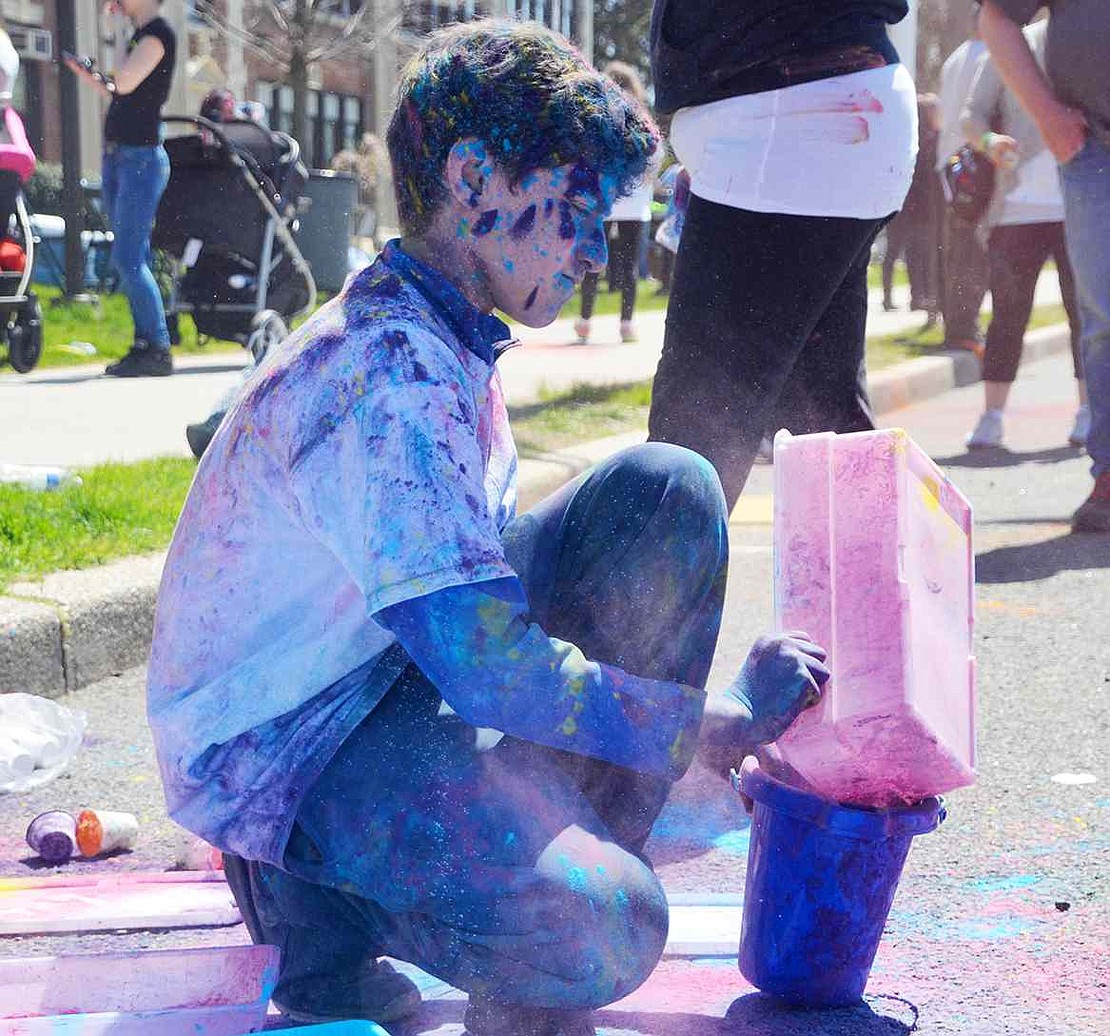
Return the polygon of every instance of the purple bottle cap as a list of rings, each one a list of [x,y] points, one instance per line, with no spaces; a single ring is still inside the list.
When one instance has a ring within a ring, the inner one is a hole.
[[[57,810],[43,813],[33,819],[26,832],[26,842],[44,860],[50,863],[61,863],[69,860],[75,851],[76,835],[76,820],[69,812]]]

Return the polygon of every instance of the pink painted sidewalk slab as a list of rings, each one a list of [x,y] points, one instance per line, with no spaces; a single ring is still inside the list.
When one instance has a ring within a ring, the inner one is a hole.
[[[17,935],[131,929],[215,926],[238,924],[242,917],[223,876],[204,873],[170,873],[148,874],[121,873],[103,877],[82,875],[41,878],[0,878],[0,935]]]
[[[261,1029],[277,973],[278,949],[267,946],[235,946],[184,950],[148,951],[0,960],[0,1036],[236,1036]]]

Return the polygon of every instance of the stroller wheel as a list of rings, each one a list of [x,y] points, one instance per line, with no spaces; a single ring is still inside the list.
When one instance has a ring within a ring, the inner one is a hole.
[[[256,315],[252,321],[252,326],[247,345],[251,352],[256,365],[260,364],[271,348],[280,343],[289,333],[284,320],[278,313],[272,310],[264,310]]]
[[[43,343],[42,316],[40,304],[36,298],[31,296],[29,302],[16,313],[14,321],[7,329],[7,337],[10,363],[17,372],[26,373],[33,369],[41,356]]]

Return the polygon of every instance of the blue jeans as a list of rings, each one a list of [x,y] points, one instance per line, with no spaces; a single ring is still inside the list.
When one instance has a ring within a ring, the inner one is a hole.
[[[274,904],[286,920],[279,990],[306,975],[353,973],[368,956],[386,954],[409,961],[463,990],[508,1003],[581,1010],[611,1003],[643,983],[661,957],[667,934],[667,900],[642,850],[670,788],[659,779],[469,726],[447,709],[429,679],[411,664],[377,707],[342,746],[299,808],[282,868],[250,865],[254,905]],[[622,453],[587,473],[511,524],[504,537],[507,554],[528,590],[532,618],[549,634],[576,643],[588,656],[648,676],[704,687],[718,635],[727,571],[727,517],[719,481],[707,461],[680,447],[651,443]],[[228,870],[237,897],[245,895],[236,864]]]
[[[162,297],[151,267],[151,235],[160,198],[169,180],[170,166],[166,151],[161,145],[147,146],[118,145],[108,144],[102,158],[102,200],[114,237],[110,260],[120,276],[121,285],[129,303],[135,330],[135,338],[153,347],[169,351],[170,341]]]
[[[1061,180],[1065,204],[1065,224],[1068,250],[1075,278],[1081,322],[1081,355],[1090,401],[1092,423],[1086,447],[1092,461],[1092,474],[1096,477],[1110,470],[1110,147],[1092,135],[1077,156],[1061,168]]]

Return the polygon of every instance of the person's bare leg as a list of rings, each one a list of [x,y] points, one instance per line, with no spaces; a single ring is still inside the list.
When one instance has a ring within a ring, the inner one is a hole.
[[[1004,410],[1007,403],[1011,388],[1011,383],[986,381],[984,385],[984,410]]]

